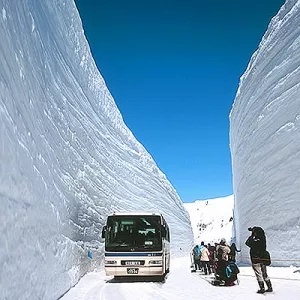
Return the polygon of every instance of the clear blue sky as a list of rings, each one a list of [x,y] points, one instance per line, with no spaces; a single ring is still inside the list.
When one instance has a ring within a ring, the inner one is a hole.
[[[238,87],[239,79],[245,69],[252,54],[256,49],[271,19],[278,11],[284,0],[137,0],[76,0],[87,38],[97,65],[127,125],[138,140],[142,143],[171,182],[184,202],[228,195],[232,193],[232,181],[231,160],[229,146],[229,113]]]

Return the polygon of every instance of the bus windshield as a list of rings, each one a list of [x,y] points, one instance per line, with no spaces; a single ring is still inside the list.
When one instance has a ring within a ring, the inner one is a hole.
[[[105,246],[106,251],[150,251],[158,251],[162,250],[161,225],[161,220],[160,216],[154,216],[150,215],[142,216],[129,216],[112,216],[108,217],[106,229]]]

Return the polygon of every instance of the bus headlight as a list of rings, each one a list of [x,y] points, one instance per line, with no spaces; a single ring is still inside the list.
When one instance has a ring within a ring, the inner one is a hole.
[[[162,265],[162,260],[153,260],[148,262],[150,263],[148,264],[157,265]]]
[[[105,265],[113,265],[117,264],[117,261],[113,260],[105,260]]]

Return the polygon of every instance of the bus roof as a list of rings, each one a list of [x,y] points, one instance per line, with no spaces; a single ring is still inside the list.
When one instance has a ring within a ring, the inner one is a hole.
[[[158,216],[162,216],[162,214],[160,213],[141,212],[115,212],[107,216],[124,216],[122,215],[127,216],[149,216],[153,215]]]

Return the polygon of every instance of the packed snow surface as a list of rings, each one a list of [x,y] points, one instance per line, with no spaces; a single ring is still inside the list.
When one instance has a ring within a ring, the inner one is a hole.
[[[300,265],[299,243],[300,239],[300,142],[300,7],[300,0],[288,0],[272,20],[257,50],[253,55],[247,68],[241,79],[239,87],[230,116],[230,144],[232,156],[233,177],[235,201],[235,223],[238,241],[242,248],[246,247],[244,243],[249,233],[246,229],[251,226],[261,226],[265,229],[267,236],[267,243],[272,255],[274,265]]]
[[[0,299],[18,300],[27,299],[56,299],[74,285],[83,274],[101,264],[103,255],[103,242],[100,235],[106,216],[113,211],[143,211],[163,213],[171,229],[172,254],[178,256],[190,252],[193,236],[188,214],[174,189],[144,148],[136,139],[124,123],[122,117],[95,64],[83,32],[82,24],[73,0],[54,0],[40,1],[30,0],[25,1],[0,1],[2,13],[0,17],[0,162],[0,201],[1,205],[0,222]],[[92,252],[92,259],[88,259],[88,251]]]
[[[136,282],[132,280],[115,281],[112,277],[105,276],[103,272],[95,272],[87,274],[79,283],[79,284],[69,291],[61,300],[93,300],[97,299],[108,300],[138,300],[142,299],[149,300],[194,300],[205,299],[228,300],[252,300],[261,299],[265,297],[275,300],[280,300],[284,299],[293,300],[299,300],[299,292],[300,272],[299,268],[289,268],[269,267],[268,272],[275,292],[263,295],[257,294],[258,286],[254,273],[251,267],[240,267],[239,284],[231,287],[219,287],[211,285],[212,275],[206,277],[200,273],[191,273],[189,267],[190,263],[189,258],[184,257],[182,258],[174,258],[171,262],[171,270],[164,282],[156,282],[141,279]]]

